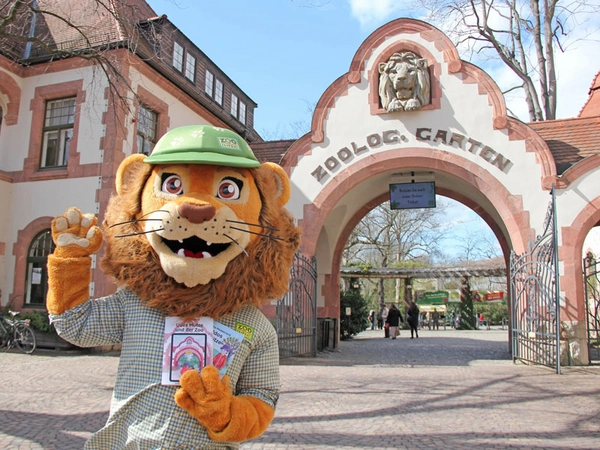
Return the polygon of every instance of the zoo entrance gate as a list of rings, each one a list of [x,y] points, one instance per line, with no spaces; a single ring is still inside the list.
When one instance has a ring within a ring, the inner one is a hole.
[[[294,257],[290,273],[289,292],[277,303],[277,321],[276,326],[279,343],[279,353],[281,358],[296,356],[316,356],[317,348],[317,269],[315,256],[309,259],[302,255],[297,253]]]
[[[545,231],[531,247],[530,252],[523,255],[511,254],[511,335],[513,360],[520,360],[555,368],[560,374],[559,315],[556,238],[554,190],[552,196],[544,226]],[[296,253],[290,272],[290,286],[288,294],[277,303],[277,327],[280,357],[301,356],[316,356],[317,348],[317,269],[315,256],[310,259]],[[398,269],[394,268],[385,268],[365,270],[357,267],[342,267],[340,276],[351,278],[427,278],[454,277],[458,278],[506,276],[506,266],[491,267]],[[322,334],[337,334],[336,328],[332,330],[322,330]],[[541,328],[542,322],[551,326]],[[532,328],[534,322],[539,326]],[[543,312],[544,318],[539,319]]]
[[[337,322],[333,319],[324,319],[321,323],[322,330],[317,329],[317,264],[314,256],[310,259],[300,254],[295,254],[290,272],[289,292],[277,303],[277,313],[276,326],[279,342],[279,353],[281,358],[296,356],[316,356],[318,344],[318,334],[322,339],[322,347],[327,347],[326,342],[336,342],[338,333]],[[342,267],[341,272],[341,277],[358,278],[422,278],[445,277],[491,277],[506,276],[506,269],[504,265],[491,267],[453,268],[390,269],[392,268],[372,269],[366,272],[356,267]]]

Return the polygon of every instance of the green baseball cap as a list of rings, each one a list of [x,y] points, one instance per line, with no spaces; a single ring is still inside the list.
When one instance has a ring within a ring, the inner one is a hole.
[[[209,164],[238,167],[255,168],[261,165],[244,139],[236,133],[228,129],[205,125],[193,125],[175,128],[167,132],[157,143],[151,155],[145,158],[144,162],[151,164]]]

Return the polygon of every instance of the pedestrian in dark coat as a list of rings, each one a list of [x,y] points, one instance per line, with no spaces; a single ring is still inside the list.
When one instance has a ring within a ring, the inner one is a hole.
[[[400,311],[395,304],[392,304],[389,309],[386,321],[390,327],[390,337],[395,340],[399,334],[399,323],[403,321]]]
[[[408,307],[407,312],[407,321],[409,325],[411,334],[411,339],[413,339],[415,334],[417,339],[418,337],[419,313],[419,309],[417,305],[414,301],[411,301]]]

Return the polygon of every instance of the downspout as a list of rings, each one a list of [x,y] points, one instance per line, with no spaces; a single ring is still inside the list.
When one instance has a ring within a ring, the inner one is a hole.
[[[32,19],[30,29],[28,36],[29,39],[34,38],[37,18],[38,0],[33,0],[32,9]],[[32,45],[32,41],[30,40],[26,44],[24,55],[24,59],[29,59],[31,52]]]

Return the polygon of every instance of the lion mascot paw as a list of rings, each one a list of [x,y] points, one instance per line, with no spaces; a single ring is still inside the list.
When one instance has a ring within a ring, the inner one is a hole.
[[[52,235],[57,249],[48,259],[49,279],[47,307],[59,335],[80,347],[121,344],[120,364],[113,394],[109,421],[85,443],[87,449],[148,448],[224,448],[222,442],[239,442],[260,436],[272,421],[279,392],[279,364],[276,330],[258,308],[270,299],[278,299],[287,291],[289,270],[301,236],[290,213],[284,207],[290,196],[290,181],[282,168],[272,163],[260,164],[245,141],[233,131],[209,126],[189,126],[173,129],[163,136],[150,156],[132,155],[123,160],[116,173],[116,193],[109,202],[101,229],[96,226],[97,218],[72,207],[52,222]],[[101,270],[116,281],[118,292],[101,298],[89,298],[92,258],[104,243]]]

